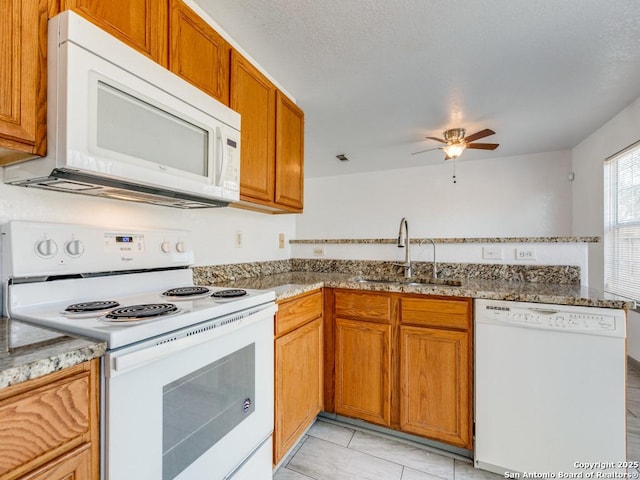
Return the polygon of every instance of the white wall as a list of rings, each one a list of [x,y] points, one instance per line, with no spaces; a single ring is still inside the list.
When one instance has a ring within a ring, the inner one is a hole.
[[[296,219],[296,234],[298,239],[337,238],[391,238],[397,235],[399,222],[404,215],[409,219],[412,237],[493,237],[516,236],[566,236],[571,234],[571,182],[567,179],[571,168],[571,158],[569,150],[532,155],[467,161],[462,157],[456,164],[457,184],[452,183],[452,162],[422,167],[390,170],[378,172],[309,179],[305,181],[305,212]]]
[[[640,99],[638,99],[589,136],[572,150],[572,163],[575,174],[573,193],[573,231],[575,235],[592,235],[603,236],[604,202],[603,162],[606,158],[640,140]],[[591,245],[589,251],[589,284],[602,290],[604,283],[604,260],[603,243]],[[630,311],[628,325],[628,354],[637,360],[640,360],[640,314]]]
[[[606,158],[623,149],[640,139],[640,99],[638,99],[589,136],[572,150],[572,167],[575,174],[575,179],[573,187],[573,231],[575,235],[594,235],[602,237],[604,233],[603,172],[603,163]],[[603,243],[592,245],[589,252],[590,274],[590,285],[602,289],[604,282],[604,266]]]
[[[185,210],[70,194],[11,186],[0,183],[0,224],[12,220],[24,220],[132,227],[179,228],[194,231],[195,265],[208,265],[286,259],[290,257],[289,239],[294,238],[295,222],[293,215],[271,215],[230,208],[198,210]],[[243,244],[241,248],[234,247],[234,237],[237,230],[242,232]],[[278,233],[285,233],[285,249],[278,248]]]

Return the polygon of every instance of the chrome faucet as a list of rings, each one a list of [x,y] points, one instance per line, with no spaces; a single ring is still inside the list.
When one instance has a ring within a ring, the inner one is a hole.
[[[405,252],[405,256],[404,263],[395,263],[395,265],[404,267],[404,278],[412,278],[412,266],[410,258],[410,242],[408,222],[405,216],[401,220],[399,230],[397,244],[398,248],[406,248]],[[404,239],[403,236],[403,231],[404,233]]]
[[[431,239],[429,238],[425,239],[431,243],[433,247],[433,251],[432,276],[433,279],[437,279],[437,274],[436,253],[436,249],[435,242]]]

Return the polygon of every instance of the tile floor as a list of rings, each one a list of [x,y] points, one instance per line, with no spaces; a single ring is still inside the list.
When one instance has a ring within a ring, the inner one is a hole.
[[[456,459],[430,451],[423,447],[327,422],[319,419],[311,428],[273,476],[273,480],[476,480],[497,480],[504,477],[491,473],[475,469],[470,462]],[[640,368],[630,364],[628,370],[627,397],[627,428],[628,460],[640,460]]]

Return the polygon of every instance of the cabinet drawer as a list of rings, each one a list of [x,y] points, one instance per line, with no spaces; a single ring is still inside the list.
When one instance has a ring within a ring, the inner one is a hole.
[[[335,316],[342,318],[354,317],[364,320],[371,320],[386,323],[390,323],[391,319],[391,297],[387,294],[378,294],[365,292],[343,291],[335,291]]]
[[[469,329],[471,325],[471,299],[455,300],[411,297],[409,298],[401,298],[400,303],[400,307],[401,323],[423,326],[428,326],[461,329]]]
[[[304,294],[278,304],[278,312],[276,316],[275,335],[277,336],[292,330],[322,315],[322,295],[321,291],[316,291],[308,294]]]
[[[0,403],[0,476],[19,468],[26,468],[38,465],[49,453],[57,455],[83,442],[89,432],[90,424],[90,381],[89,372],[84,372],[52,383],[22,394],[7,398]]]

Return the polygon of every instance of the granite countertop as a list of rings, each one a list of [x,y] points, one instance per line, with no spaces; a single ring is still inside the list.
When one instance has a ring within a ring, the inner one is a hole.
[[[526,282],[474,279],[463,280],[462,286],[432,285],[408,286],[399,284],[379,283],[360,283],[354,280],[358,275],[349,274],[305,272],[288,272],[221,282],[219,285],[235,288],[274,289],[278,301],[284,300],[293,296],[323,287],[357,289],[361,290],[395,292],[516,301],[554,304],[625,309],[635,308],[635,303],[626,299],[575,284],[558,284]]]
[[[55,331],[0,317],[0,389],[52,373],[104,355],[107,343],[79,337],[74,337]]]

